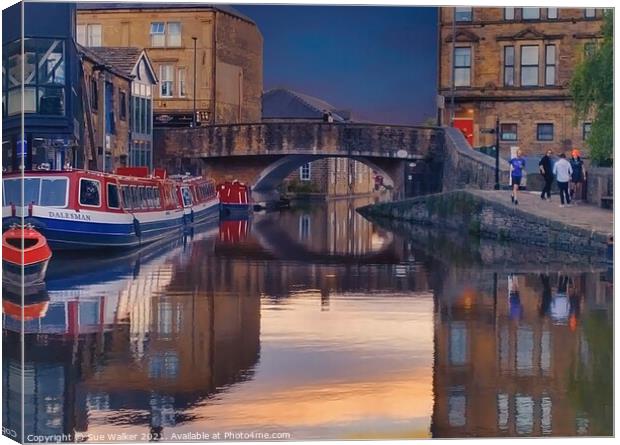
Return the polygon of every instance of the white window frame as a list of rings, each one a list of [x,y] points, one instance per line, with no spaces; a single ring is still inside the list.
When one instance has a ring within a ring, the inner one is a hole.
[[[504,10],[504,20],[507,21],[514,21],[515,19],[515,12],[516,8],[514,7],[505,7]]]
[[[547,8],[547,19],[550,20],[557,20],[559,17],[559,8],[555,7],[551,8]],[[552,13],[553,10],[553,15]]]
[[[557,56],[557,46],[554,44],[545,45],[545,70],[544,74],[545,78],[544,80],[545,86],[556,86],[557,70],[556,62]],[[548,77],[548,70],[552,68],[553,70],[553,76],[550,83]],[[548,51],[549,52],[550,48],[553,48],[553,56],[549,57]]]
[[[455,7],[454,10],[454,21],[458,23],[468,23],[473,21],[473,7]],[[468,12],[469,14],[469,19],[463,20],[458,20],[456,16],[460,13],[465,13]]]
[[[109,182],[107,183],[106,184],[106,199],[107,207],[111,209],[121,209],[122,205],[122,198],[120,188],[118,184],[110,182]],[[117,191],[118,201],[119,199],[119,206],[115,207],[110,205],[109,194],[109,190],[110,186],[116,187]]]
[[[150,35],[150,46],[156,48],[165,47],[166,45],[166,23],[164,22],[150,22],[149,37]],[[153,25],[157,24],[161,24],[163,27],[161,32],[153,32]],[[163,37],[163,41],[159,44],[155,44],[154,40],[154,36]]]
[[[523,7],[522,10],[522,20],[526,21],[531,20],[540,20],[541,15],[540,14],[540,9],[542,8],[530,7]],[[534,17],[526,17],[526,10],[532,13],[536,12],[536,16]]]
[[[178,69],[177,67],[178,91],[178,97],[187,97],[186,85],[187,73],[187,68],[185,67],[179,67]],[[183,76],[181,76],[181,73],[183,73]]]
[[[531,87],[536,87],[540,85],[540,49],[539,45],[522,45],[520,48],[520,86]],[[525,48],[536,48],[537,61],[536,65],[529,64],[525,66],[523,62],[524,57],[523,56]],[[536,66],[536,80],[534,84],[524,84],[523,79],[524,67],[533,67]]]
[[[596,8],[584,8],[584,18],[588,19],[592,19],[596,18]]]
[[[175,81],[174,77],[175,73],[174,64],[161,64],[159,72],[160,76],[159,78],[160,82],[160,87],[159,89],[160,97],[165,98],[170,98],[174,97],[174,87]],[[165,83],[169,82],[170,86],[169,90],[170,94],[165,96],[163,93],[163,88]],[[165,78],[164,73],[165,68],[170,68],[171,79]]]
[[[78,193],[78,201],[79,205],[84,207],[101,208],[102,204],[102,192],[101,181],[95,179],[87,178],[80,178],[79,182]],[[82,181],[86,180],[94,182],[95,182],[99,184],[99,205],[95,205],[83,204],[81,200],[81,187]]]
[[[182,46],[182,23],[179,21],[172,22],[166,22],[165,27],[165,46],[174,48]],[[170,29],[173,24],[178,26],[178,42],[172,43],[171,40],[172,37],[177,37],[177,34],[171,34]]]
[[[311,179],[311,167],[310,163],[309,163],[302,165],[300,168],[299,176],[301,181],[310,181]],[[304,171],[308,170],[307,171],[307,172]]]

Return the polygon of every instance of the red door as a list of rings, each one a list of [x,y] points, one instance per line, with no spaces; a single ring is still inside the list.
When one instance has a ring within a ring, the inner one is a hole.
[[[474,126],[473,122],[473,118],[455,118],[453,126],[461,131],[464,135],[470,145],[472,147],[474,143],[473,130]]]

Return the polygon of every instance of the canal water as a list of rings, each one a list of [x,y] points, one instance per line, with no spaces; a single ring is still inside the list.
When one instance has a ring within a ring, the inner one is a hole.
[[[366,221],[354,209],[368,201],[341,200],[255,215],[248,221],[223,221],[217,226],[200,228],[190,236],[121,257],[56,255],[50,264],[45,285],[29,286],[25,309],[24,410],[26,441],[57,435],[64,440],[94,441],[242,439],[348,439],[499,436],[612,435],[612,267],[519,246],[506,246],[394,223]],[[3,286],[3,424],[6,431],[21,431],[20,305],[15,289]]]

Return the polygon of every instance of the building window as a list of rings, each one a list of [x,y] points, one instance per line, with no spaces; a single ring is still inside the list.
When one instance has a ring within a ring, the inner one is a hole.
[[[300,167],[300,179],[303,181],[310,181],[311,177],[311,168],[310,163],[307,163]]]
[[[454,78],[455,86],[470,86],[471,78],[471,47],[458,47],[454,49]]]
[[[181,22],[170,22],[166,23],[162,22],[152,22],[150,30],[151,40],[151,47],[177,47],[181,46]]]
[[[169,47],[181,47],[181,22],[167,22],[166,45]]]
[[[590,122],[587,122],[583,124],[582,133],[582,139],[585,141],[587,141],[588,137],[590,136],[592,125]]]
[[[99,24],[86,24],[82,25],[77,25],[77,39],[78,43],[84,46],[89,47],[100,47],[102,44],[102,26]]]
[[[596,43],[594,42],[588,42],[584,44],[584,54],[586,58],[588,58],[595,54],[596,48]]]
[[[538,46],[521,46],[521,86],[538,86],[538,67],[539,61]]]
[[[178,71],[178,75],[179,97],[186,97],[186,68],[179,68]]]
[[[454,11],[455,17],[455,21],[458,22],[471,22],[473,17],[472,7],[456,7]]]
[[[173,97],[174,75],[174,65],[160,65],[160,97]]]
[[[98,108],[98,84],[96,79],[95,78],[91,78],[90,84],[91,88],[90,89],[90,93],[91,109],[93,110],[97,110]]]
[[[105,110],[106,118],[105,122],[106,130],[106,134],[115,134],[115,121],[114,98],[114,85],[110,82],[105,82]]]
[[[35,113],[46,115],[64,116],[65,112],[65,57],[64,40],[27,38],[24,42],[24,51],[22,52],[20,40],[5,45],[3,53],[3,79],[6,83],[2,86],[6,102],[4,106],[8,115],[13,115],[23,113]]]
[[[515,51],[514,46],[505,46],[504,49],[504,86],[514,86],[514,59]]]
[[[584,14],[585,18],[590,19],[596,18],[596,9],[594,8],[585,8],[584,10]]]
[[[547,8],[547,18],[551,20],[559,19],[558,18],[558,8]]]
[[[554,125],[550,123],[545,123],[541,124],[537,124],[537,141],[553,141],[554,137]]]
[[[518,133],[517,132],[517,124],[513,123],[502,123],[500,126],[500,139],[503,141],[516,141]]]
[[[536,20],[540,19],[540,8],[526,7],[522,9],[522,18],[525,20]]]
[[[545,85],[555,85],[556,71],[556,45],[546,45],[545,50]]]
[[[151,37],[151,47],[161,47],[165,46],[165,23],[161,22],[152,22],[150,31]]]
[[[119,118],[122,120],[126,120],[126,114],[127,116],[126,109],[126,93],[123,91],[119,91]]]
[[[507,7],[505,8],[504,9],[504,20],[511,21],[515,19],[515,8],[513,7]]]

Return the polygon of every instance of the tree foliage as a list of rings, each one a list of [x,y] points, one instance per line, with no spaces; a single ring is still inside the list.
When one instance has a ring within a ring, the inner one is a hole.
[[[607,10],[604,14],[602,29],[602,43],[583,59],[576,68],[569,88],[575,104],[575,116],[577,120],[585,120],[592,116],[592,123],[591,132],[586,142],[590,149],[592,161],[599,165],[609,165],[613,157],[613,10]]]

